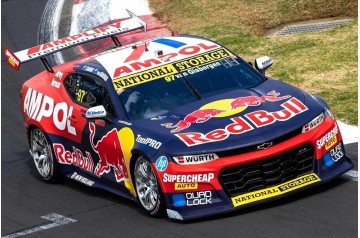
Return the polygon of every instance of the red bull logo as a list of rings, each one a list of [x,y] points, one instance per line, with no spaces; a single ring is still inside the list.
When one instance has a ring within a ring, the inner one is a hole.
[[[179,132],[189,127],[193,123],[202,123],[207,121],[213,117],[223,112],[225,112],[225,110],[211,109],[201,109],[193,112],[188,115],[183,119],[185,120],[180,120],[175,126],[171,123],[165,123],[160,125],[167,127],[165,128],[176,128],[171,131],[171,133],[174,133]]]
[[[203,123],[209,120],[214,117],[226,117],[231,116],[245,110],[249,106],[258,106],[267,101],[272,102],[279,101],[290,98],[290,95],[282,96],[280,98],[280,93],[273,90],[264,96],[251,96],[239,97],[235,99],[226,99],[210,103],[193,112],[188,115],[182,120],[180,120],[177,124],[173,125],[173,123],[165,123],[161,125],[167,128],[173,128],[170,133],[176,133],[188,128],[194,123]]]
[[[94,123],[89,123],[90,135],[90,142],[93,150],[97,153],[99,157],[99,161],[94,170],[94,175],[100,176],[105,173],[109,173],[112,168],[115,176],[116,181],[120,182],[124,181],[125,185],[131,193],[135,195],[135,191],[131,179],[130,172],[130,168],[131,150],[134,144],[134,135],[130,128],[123,128],[118,131],[115,127],[104,136],[95,144],[94,141],[94,137],[96,132],[96,128]]]
[[[231,108],[234,109],[236,109],[240,107],[254,106],[258,106],[262,103],[266,101],[273,102],[282,100],[286,99],[290,97],[290,95],[279,97],[280,93],[279,93],[275,91],[271,91],[265,96],[253,96],[239,97],[234,100],[231,104]]]
[[[216,142],[226,140],[229,136],[233,135],[237,135],[246,133],[256,128],[268,126],[274,123],[286,121],[308,110],[308,108],[300,101],[296,98],[293,97],[280,105],[284,109],[277,111],[271,111],[260,110],[248,113],[243,116],[234,117],[230,119],[233,123],[229,124],[224,128],[219,128],[211,131],[207,133],[195,132],[189,132],[174,134],[189,147],[206,143]]]

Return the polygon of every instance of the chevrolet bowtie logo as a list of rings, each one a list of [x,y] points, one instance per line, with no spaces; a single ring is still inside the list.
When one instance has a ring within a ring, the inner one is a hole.
[[[267,149],[273,145],[273,142],[266,142],[262,144],[257,147],[257,149]]]

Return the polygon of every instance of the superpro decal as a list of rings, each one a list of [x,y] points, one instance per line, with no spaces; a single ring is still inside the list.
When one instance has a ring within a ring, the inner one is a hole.
[[[311,174],[305,175],[287,182],[283,183],[279,185],[260,190],[244,194],[234,197],[231,198],[232,202],[234,206],[235,207],[262,200],[265,199],[281,195],[286,193],[314,183],[322,181],[321,180],[316,174],[312,173]]]

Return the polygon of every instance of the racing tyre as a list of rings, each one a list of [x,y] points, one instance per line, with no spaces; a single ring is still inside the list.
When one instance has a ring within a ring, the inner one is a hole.
[[[32,156],[37,170],[41,177],[46,181],[50,183],[55,183],[59,181],[60,174],[58,162],[54,159],[54,155],[51,146],[50,141],[43,131],[37,128],[36,128],[31,131],[30,138],[30,147]]]
[[[162,192],[156,176],[154,171],[149,161],[144,158],[141,155],[137,160],[134,167],[134,175],[135,187],[137,195],[138,201],[140,204],[150,216],[159,217],[163,216],[165,211],[165,206]]]

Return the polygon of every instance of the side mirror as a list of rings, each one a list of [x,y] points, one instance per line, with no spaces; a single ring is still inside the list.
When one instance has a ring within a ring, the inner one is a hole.
[[[87,110],[85,116],[89,119],[98,118],[102,118],[106,119],[107,115],[107,113],[103,105],[99,105],[99,106],[92,107]]]
[[[273,63],[273,61],[270,57],[266,56],[264,56],[257,58],[255,61],[255,66],[258,71],[263,75],[265,76],[265,70],[269,68]]]

